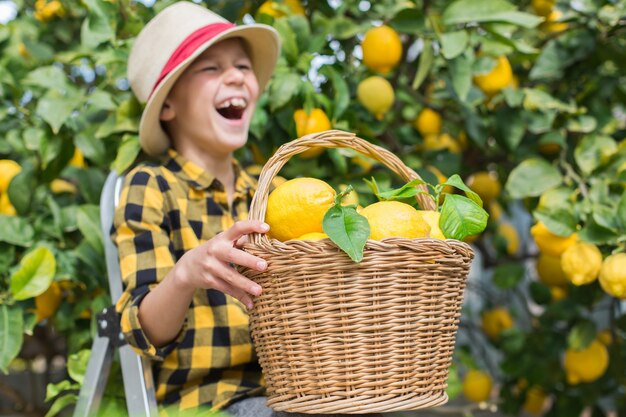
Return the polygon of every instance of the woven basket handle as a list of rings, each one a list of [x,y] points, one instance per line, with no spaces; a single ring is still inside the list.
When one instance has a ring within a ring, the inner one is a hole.
[[[257,190],[251,203],[249,219],[254,220],[264,220],[267,206],[270,185],[273,179],[288,160],[293,156],[315,147],[334,148],[349,148],[382,163],[407,182],[420,177],[417,173],[405,165],[396,155],[385,149],[360,138],[352,133],[336,130],[330,130],[308,135],[282,145],[266,163],[261,171]],[[437,210],[434,201],[428,196],[421,194],[417,194],[416,198],[423,210]],[[255,233],[251,235],[251,243],[259,243],[260,239],[268,239],[263,235]],[[428,192],[427,187],[422,184],[416,187],[423,191]]]

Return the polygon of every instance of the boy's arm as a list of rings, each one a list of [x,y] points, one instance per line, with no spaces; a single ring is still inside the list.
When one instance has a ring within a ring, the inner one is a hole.
[[[113,237],[119,248],[121,271],[125,286],[124,294],[118,303],[118,311],[122,311],[122,328],[131,344],[149,356],[160,359],[176,346],[177,335],[182,336],[181,330],[194,292],[197,288],[216,289],[233,296],[250,308],[253,304],[250,295],[258,295],[262,291],[260,287],[237,272],[230,264],[242,265],[259,270],[265,270],[266,262],[240,250],[236,243],[252,232],[263,233],[268,230],[267,225],[257,221],[239,221],[231,228],[199,246],[187,252],[176,262],[169,236],[163,198],[154,173],[147,170],[139,170],[130,174],[122,194],[119,208],[116,212]]]

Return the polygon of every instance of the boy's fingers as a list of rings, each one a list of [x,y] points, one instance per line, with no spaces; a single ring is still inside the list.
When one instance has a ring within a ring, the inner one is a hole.
[[[237,240],[235,244],[235,247],[240,248],[244,246],[249,240],[248,235],[244,235]]]
[[[242,266],[248,267],[248,268],[260,271],[264,271],[267,267],[267,262],[263,259],[241,250],[234,247],[230,247],[225,254],[223,259],[220,260]]]
[[[269,225],[261,221],[253,220],[243,220],[237,222],[230,228],[223,232],[224,237],[231,241],[235,241],[244,235],[252,233],[266,233],[269,229]]]
[[[229,265],[225,263],[221,263],[221,265],[218,269],[217,274],[218,278],[220,278],[235,289],[241,290],[249,294],[257,296],[261,294],[262,289],[261,286],[242,275]]]

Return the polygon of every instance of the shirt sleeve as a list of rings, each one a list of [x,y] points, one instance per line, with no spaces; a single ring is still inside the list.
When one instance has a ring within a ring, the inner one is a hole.
[[[121,329],[128,342],[137,352],[154,360],[163,360],[180,342],[185,332],[186,322],[177,338],[167,345],[158,348],[151,343],[144,332],[138,318],[139,306],[145,296],[162,281],[175,264],[175,258],[169,231],[169,226],[163,189],[168,188],[159,183],[165,180],[147,167],[139,167],[127,175],[118,206],[115,213],[111,235],[118,248],[121,274],[124,285],[124,291],[116,305],[116,309],[121,315]]]

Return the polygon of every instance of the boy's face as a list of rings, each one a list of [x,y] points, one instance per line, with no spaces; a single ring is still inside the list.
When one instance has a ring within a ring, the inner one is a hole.
[[[259,86],[249,58],[240,39],[227,39],[212,46],[200,55],[183,73],[172,88],[163,106],[160,117],[166,123],[171,137],[177,147],[205,152],[215,156],[226,156],[244,145],[247,140],[249,127],[259,93]]]

